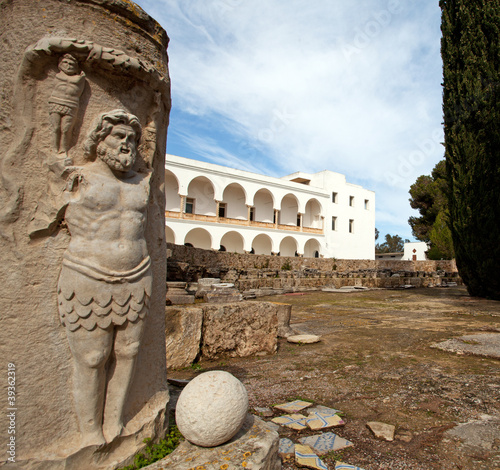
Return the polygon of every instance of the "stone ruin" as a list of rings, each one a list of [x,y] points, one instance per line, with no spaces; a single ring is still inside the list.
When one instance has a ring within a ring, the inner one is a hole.
[[[1,284],[1,356],[8,365],[12,380],[2,381],[1,402],[3,410],[10,409],[11,417],[2,412],[0,427],[13,431],[2,433],[2,460],[14,468],[33,469],[43,468],[108,469],[129,463],[147,438],[163,437],[168,425],[167,405],[169,396],[166,378],[164,321],[165,296],[164,167],[168,119],[171,102],[166,50],[168,40],[165,30],[132,2],[105,0],[42,1],[20,0],[1,3],[2,55],[0,79],[1,207],[0,222]]]

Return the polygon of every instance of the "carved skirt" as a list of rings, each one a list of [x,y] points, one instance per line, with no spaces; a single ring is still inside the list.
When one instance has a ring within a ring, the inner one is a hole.
[[[114,275],[111,282],[93,277],[63,263],[58,284],[58,301],[61,324],[71,331],[75,331],[81,327],[89,331],[97,327],[103,329],[107,328],[111,325],[123,325],[126,321],[135,322],[144,318],[149,309],[149,302],[152,286],[152,276],[150,266],[146,266],[144,272],[130,281],[125,277],[121,278]]]

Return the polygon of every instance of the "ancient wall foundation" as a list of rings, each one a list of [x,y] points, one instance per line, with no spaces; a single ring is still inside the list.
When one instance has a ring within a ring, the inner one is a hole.
[[[285,257],[218,252],[171,244],[167,244],[167,277],[169,281],[181,280],[188,282],[197,282],[200,278],[211,277],[218,277],[224,282],[231,282],[248,297],[266,295],[274,293],[321,289],[326,287],[335,288],[350,286],[359,286],[375,288],[395,288],[405,286],[426,287],[446,285],[451,282],[461,283],[454,260],[424,261],[374,260],[343,260],[315,258]]]

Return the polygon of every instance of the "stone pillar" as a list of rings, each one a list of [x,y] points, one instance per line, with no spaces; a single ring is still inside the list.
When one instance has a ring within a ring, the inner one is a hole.
[[[134,3],[111,0],[35,1],[2,2],[1,28],[4,42],[0,72],[1,106],[0,117],[0,200],[0,223],[1,301],[0,356],[15,372],[15,394],[8,401],[7,380],[2,380],[0,429],[8,430],[6,409],[15,407],[15,462],[22,468],[110,469],[125,465],[143,446],[143,438],[161,439],[168,427],[164,321],[166,269],[164,171],[168,119],[171,102],[166,50],[168,38],[161,26]],[[0,438],[1,448],[6,449],[10,437],[5,431]],[[0,456],[0,467],[10,455],[4,451]]]
[[[299,225],[299,229],[302,233],[303,229],[303,215],[302,213],[298,213],[299,218],[300,220]]]
[[[247,205],[247,225],[250,226],[251,224],[251,210],[252,206],[251,205]]]
[[[218,222],[220,218],[219,214],[220,204],[221,201],[216,200],[215,203],[216,201],[216,218],[217,222]]]
[[[275,209],[274,212],[274,224],[276,229],[278,228],[279,222],[279,212],[281,212],[277,209]]]
[[[184,218],[185,211],[186,197],[185,195],[180,195],[180,218]]]

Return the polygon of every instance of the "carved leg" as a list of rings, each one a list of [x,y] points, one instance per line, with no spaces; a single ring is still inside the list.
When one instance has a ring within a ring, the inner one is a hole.
[[[65,154],[66,156],[71,144],[72,132],[74,117],[69,115],[61,116],[61,141],[59,153],[61,154]]]
[[[116,437],[120,435],[123,429],[123,409],[132,380],[137,356],[142,338],[144,326],[144,320],[139,320],[134,323],[126,322],[124,325],[115,327],[114,358],[114,364],[109,372],[110,376],[108,382],[106,401],[106,405],[104,415],[104,432],[107,442],[111,442]]]
[[[67,336],[74,360],[73,391],[76,410],[79,421],[82,438],[82,447],[93,445],[103,445],[105,441],[102,431],[102,426],[105,386],[105,365],[111,351],[113,336],[113,331],[111,327],[105,330],[96,328],[91,332],[81,328],[73,332],[67,331]]]
[[[61,133],[61,115],[57,113],[50,113],[50,121],[52,128],[52,137],[53,147],[58,154],[60,149]]]

